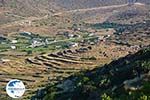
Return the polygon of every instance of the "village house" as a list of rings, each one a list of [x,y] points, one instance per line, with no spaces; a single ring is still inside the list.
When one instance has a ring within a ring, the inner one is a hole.
[[[29,47],[33,48],[38,47],[44,45],[46,45],[46,43],[40,39],[33,39],[30,46]]]
[[[12,45],[11,48],[11,49],[15,50],[16,48],[17,47]]]
[[[79,43],[77,43],[71,42],[66,45],[69,47],[78,47],[79,45]]]
[[[111,35],[105,35],[104,38],[107,39],[111,37]]]
[[[18,43],[18,41],[16,40],[12,40],[11,43],[14,44]]]
[[[74,47],[78,47],[80,45],[77,43],[72,43],[71,46]]]
[[[2,58],[1,57],[0,62],[4,63],[5,62],[10,62],[10,59],[6,59]]]
[[[21,32],[20,35],[27,36],[31,36],[33,34],[29,32]]]
[[[70,33],[70,32],[67,31],[63,32],[61,31],[56,34],[58,36],[63,36],[67,38],[74,38],[81,37],[79,35]]]
[[[89,37],[96,35],[93,33],[91,33],[87,36],[91,36]]]
[[[105,41],[104,36],[100,36],[97,38],[101,41],[104,41],[104,39]]]

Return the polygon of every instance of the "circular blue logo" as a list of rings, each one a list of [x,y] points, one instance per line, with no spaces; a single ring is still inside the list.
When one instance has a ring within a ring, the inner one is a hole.
[[[18,98],[22,97],[25,92],[25,86],[22,81],[15,79],[14,80],[10,80],[7,85],[6,87],[6,91],[8,95],[12,98]]]

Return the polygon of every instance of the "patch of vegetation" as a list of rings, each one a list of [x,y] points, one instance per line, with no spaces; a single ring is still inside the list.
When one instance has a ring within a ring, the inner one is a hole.
[[[105,29],[112,28],[116,30],[118,32],[122,32],[120,33],[124,32],[127,27],[132,27],[132,25],[124,24],[125,25],[121,24],[113,23],[107,22],[103,22],[105,23],[98,23],[90,26],[97,29]]]
[[[96,57],[92,56],[92,57],[83,58],[85,57],[81,58],[81,60],[96,60]]]
[[[146,20],[145,23],[141,23],[131,24],[120,24],[116,23],[106,22],[102,23],[90,24],[89,27],[91,27],[95,29],[107,29],[111,28],[115,29],[116,33],[115,31],[115,34],[119,34],[128,31],[126,32],[131,32],[131,33],[135,31],[137,31],[137,29],[149,27],[147,26],[150,26],[150,21],[148,20]]]

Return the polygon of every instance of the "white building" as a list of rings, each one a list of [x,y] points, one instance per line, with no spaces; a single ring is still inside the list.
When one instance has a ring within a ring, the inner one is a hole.
[[[3,62],[10,62],[10,59],[5,59],[1,58],[0,61]]]
[[[12,50],[16,49],[16,46],[11,46],[11,49],[14,49]]]
[[[17,43],[19,42],[16,40],[13,40],[10,42],[14,44]]]
[[[77,43],[75,43],[71,46],[74,47],[78,47],[80,45]]]

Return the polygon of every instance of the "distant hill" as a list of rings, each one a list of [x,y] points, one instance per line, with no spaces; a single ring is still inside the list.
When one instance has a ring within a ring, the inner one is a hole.
[[[107,21],[119,23],[124,23],[129,24],[137,22],[143,22],[145,20],[149,19],[150,14],[149,11],[148,5],[141,5],[135,4],[137,5],[128,6],[123,8],[123,7],[119,9],[117,10],[119,11],[114,12],[107,20]]]
[[[137,2],[145,3],[146,4],[150,4],[150,0],[137,0]]]
[[[150,58],[150,47],[145,48],[147,49],[140,50],[140,51],[136,53],[119,59],[115,61],[113,61],[109,64],[102,67],[97,68],[92,71],[82,72],[72,76],[68,78],[62,82],[58,84],[50,86],[46,89],[47,93],[44,100],[48,100],[48,98],[51,98],[51,100],[102,100],[149,100],[150,98],[150,90],[149,92],[150,86]],[[142,99],[145,98],[147,99]]]
[[[24,16],[38,14],[52,13],[56,11],[69,10],[76,9],[89,8],[101,6],[105,6],[116,5],[123,4],[127,3],[127,0],[0,0],[0,6],[3,7],[9,7],[14,9],[14,13],[24,15]],[[146,3],[146,4],[150,3],[150,1],[148,0],[139,0],[139,2]]]

